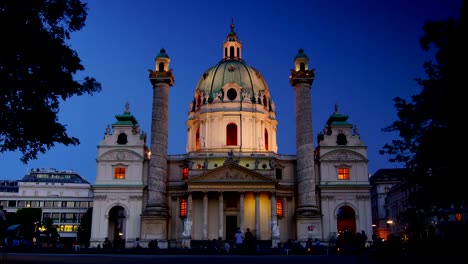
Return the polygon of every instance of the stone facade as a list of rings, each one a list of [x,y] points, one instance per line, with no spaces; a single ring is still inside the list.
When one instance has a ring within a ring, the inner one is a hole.
[[[149,78],[153,87],[153,107],[151,133],[151,147],[146,147],[146,134],[140,131],[136,120],[127,107],[123,115],[116,115],[117,119],[98,146],[98,151],[91,245],[98,246],[107,237],[113,241],[124,239],[129,248],[138,237],[142,246],[147,246],[150,241],[157,240],[159,247],[190,247],[192,243],[217,239],[232,240],[237,226],[244,232],[249,228],[257,239],[275,247],[290,240],[297,240],[303,243],[310,238],[318,238],[326,243],[334,240],[341,231],[372,233],[372,226],[368,171],[367,149],[355,127],[347,122],[348,116],[340,114],[337,106],[314,145],[312,122],[311,88],[315,74],[309,67],[309,60],[301,48],[294,59],[295,67],[291,72],[290,82],[296,95],[296,155],[277,154],[276,125],[276,107],[268,86],[262,75],[242,59],[242,46],[232,24],[231,29],[223,45],[223,59],[202,74],[189,106],[186,153],[181,155],[167,155],[168,98],[170,87],[174,85],[175,79],[169,66],[170,60],[164,49],[157,55],[155,71],[150,71]]]

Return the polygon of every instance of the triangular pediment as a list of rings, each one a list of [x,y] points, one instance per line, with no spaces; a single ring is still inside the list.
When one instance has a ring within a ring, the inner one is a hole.
[[[237,184],[241,183],[258,184],[270,184],[275,185],[277,182],[277,180],[257,172],[234,163],[229,163],[222,166],[208,171],[202,174],[189,179],[186,182],[188,185],[200,183],[204,184],[209,183],[213,183],[217,184],[222,183],[233,183]]]

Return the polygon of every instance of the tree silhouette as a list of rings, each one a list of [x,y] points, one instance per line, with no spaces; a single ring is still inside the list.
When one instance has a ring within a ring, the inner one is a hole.
[[[83,215],[81,219],[80,225],[78,228],[78,234],[77,232],[78,241],[80,244],[84,244],[87,249],[88,249],[91,236],[92,220],[92,213],[93,209],[92,207],[87,210],[86,214]]]
[[[421,226],[447,209],[461,210],[468,203],[468,198],[464,183],[464,174],[448,172],[448,163],[452,156],[448,154],[453,152],[453,143],[462,143],[453,141],[453,135],[449,133],[448,122],[461,111],[452,109],[455,104],[454,89],[459,90],[468,87],[464,64],[468,61],[467,20],[467,1],[464,0],[461,9],[459,19],[449,18],[445,21],[427,21],[423,26],[424,34],[420,41],[421,46],[424,51],[434,51],[434,61],[430,60],[423,63],[427,77],[416,79],[417,84],[423,88],[419,94],[411,96],[411,102],[396,96],[394,101],[399,119],[381,130],[385,132],[398,132],[400,139],[392,140],[392,144],[385,144],[380,153],[390,155],[390,162],[403,162],[411,171],[407,182],[415,191],[409,195],[410,204],[408,210],[400,215],[400,220],[415,229],[422,230]]]
[[[86,4],[82,3],[78,0],[2,0],[0,4],[0,26],[2,34],[2,47],[0,51],[0,123],[0,153],[8,151],[19,151],[23,154],[20,159],[24,163],[37,158],[38,153],[44,153],[56,144],[76,145],[80,143],[78,138],[68,136],[65,125],[58,122],[58,116],[60,103],[65,101],[71,97],[86,94],[92,94],[101,90],[101,85],[94,78],[86,77],[79,81],[73,79],[76,73],[85,70],[77,53],[65,42],[70,38],[70,33],[79,30],[84,27],[87,14]]]

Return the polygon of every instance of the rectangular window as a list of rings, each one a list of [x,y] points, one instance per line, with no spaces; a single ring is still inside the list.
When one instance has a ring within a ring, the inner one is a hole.
[[[40,208],[41,206],[41,201],[31,201],[31,207],[36,208]]]
[[[51,218],[54,224],[55,223],[59,223],[60,221],[60,214],[58,213],[52,213]]]
[[[61,232],[76,232],[78,230],[78,226],[76,225],[59,225],[57,229]]]
[[[114,179],[125,179],[125,172],[126,174],[125,168],[121,167],[116,167],[118,168],[114,168]]]
[[[8,207],[16,207],[16,203],[17,205],[16,200],[9,200],[8,203]]]
[[[348,180],[350,179],[349,168],[338,168],[338,179],[341,180]]]
[[[189,174],[189,170],[188,167],[184,167],[183,170],[183,179],[188,179]]]
[[[183,197],[180,201],[180,216],[182,217],[186,217],[187,215],[187,200],[184,198]]]
[[[225,199],[226,208],[237,208],[237,199],[231,198],[233,197],[227,197],[229,198]]]
[[[275,172],[276,170],[276,179],[281,180],[282,178],[282,169],[276,168]]]
[[[61,223],[75,223],[79,222],[77,220],[78,214],[76,213],[62,213],[61,216]]]
[[[283,217],[283,203],[282,199],[278,199],[276,203],[276,213],[278,217]]]
[[[19,208],[25,208],[26,206],[26,201],[20,201],[22,200],[18,201],[17,206]]]

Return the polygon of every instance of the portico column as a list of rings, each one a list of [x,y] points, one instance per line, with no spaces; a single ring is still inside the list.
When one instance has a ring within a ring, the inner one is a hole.
[[[242,229],[240,230],[244,230],[244,192],[241,192],[240,195],[240,203],[239,222],[239,227]]]
[[[208,210],[208,194],[206,191],[203,196],[203,230],[202,239],[205,240],[207,239],[207,228]]]
[[[102,237],[103,238],[107,237],[107,235],[109,232],[109,215],[106,214],[105,216],[104,227],[107,227],[103,229],[105,232]]]
[[[256,239],[260,239],[260,194],[259,192],[255,192],[255,233]]]
[[[271,231],[272,247],[276,247],[280,241],[280,228],[277,220],[276,209],[276,195],[273,191],[271,194]]]
[[[187,219],[191,221],[192,219],[191,220],[192,210],[192,193],[190,192],[188,193],[187,204]]]
[[[187,196],[187,213],[186,218],[184,221],[184,229],[182,235],[182,243],[183,247],[187,247],[190,248],[192,232],[191,230],[192,224],[192,194],[190,191]]]
[[[218,205],[218,237],[223,237],[223,214],[223,192],[219,192]]]

